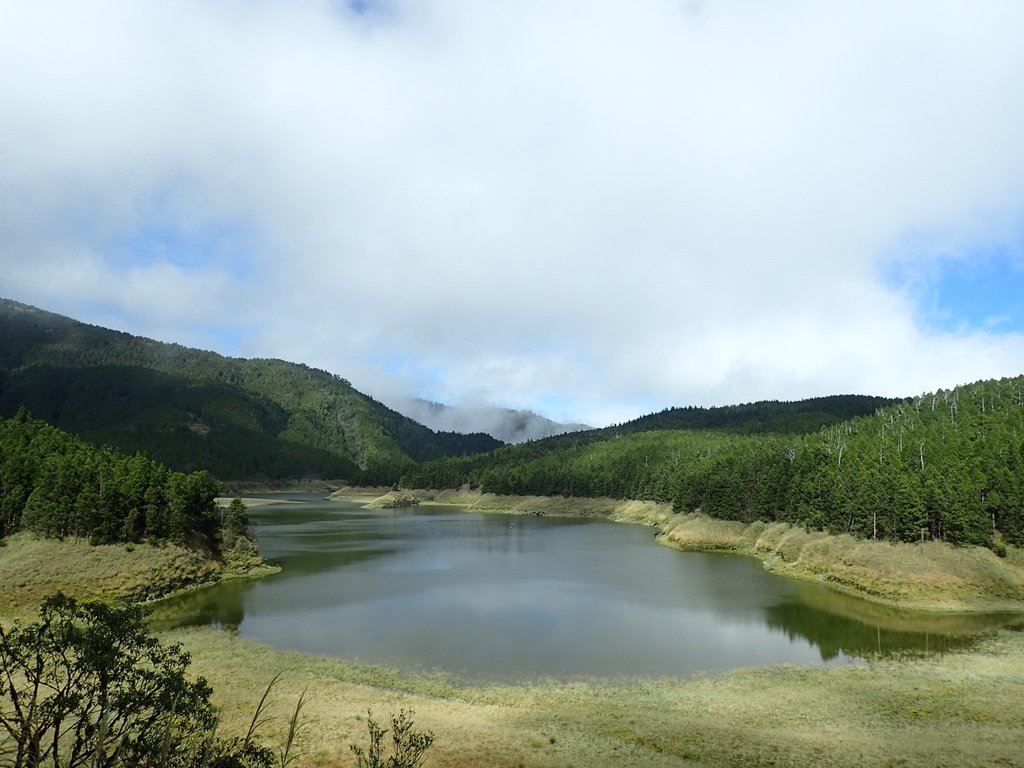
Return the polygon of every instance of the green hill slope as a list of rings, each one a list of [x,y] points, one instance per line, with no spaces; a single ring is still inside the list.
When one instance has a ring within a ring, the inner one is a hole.
[[[36,416],[98,444],[110,444],[127,451],[141,450],[179,470],[204,468],[225,479],[258,479],[300,477],[330,477],[369,484],[391,483],[417,461],[490,450],[502,444],[489,436],[435,432],[389,409],[356,389],[338,375],[281,360],[237,359],[100,328],[0,298],[0,416],[11,416],[26,405]]]
[[[1024,376],[1011,379],[981,382],[895,402],[868,415],[830,423],[809,434],[752,430],[735,421],[732,431],[687,429],[643,431],[624,427],[506,447],[488,455],[435,461],[411,469],[401,482],[405,487],[452,488],[467,484],[482,491],[509,494],[604,496],[671,502],[678,511],[700,510],[719,519],[783,521],[832,532],[905,541],[936,539],[958,544],[979,544],[1001,550],[1002,542],[1024,544]],[[835,402],[845,409],[851,402],[843,397]],[[783,403],[774,408],[795,410]]]
[[[406,485],[428,488],[455,488],[468,483],[487,492],[550,495],[608,496],[616,498],[671,500],[672,494],[661,486],[669,464],[676,468],[684,457],[710,454],[725,444],[751,444],[738,438],[807,434],[852,418],[874,413],[878,408],[898,402],[894,399],[853,395],[841,395],[790,402],[766,401],[732,406],[671,408],[618,425],[560,435],[524,444],[507,446],[491,454],[435,461],[409,471],[403,481]]]
[[[858,395],[834,395],[788,402],[766,401],[729,406],[705,408],[697,407],[671,408],[639,418],[621,425],[597,431],[599,435],[606,436],[628,432],[675,429],[717,430],[734,434],[803,434],[816,431],[822,427],[873,413],[879,408],[896,403],[896,399]]]

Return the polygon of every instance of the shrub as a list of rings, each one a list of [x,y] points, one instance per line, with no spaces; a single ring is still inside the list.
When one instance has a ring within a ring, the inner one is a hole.
[[[0,754],[10,768],[33,768],[45,764],[73,768],[271,768],[274,753],[252,741],[252,727],[245,739],[222,740],[216,735],[218,716],[209,700],[212,690],[202,677],[190,681],[185,674],[191,658],[178,644],[164,646],[148,633],[138,607],[115,608],[99,602],[80,603],[58,592],[42,602],[37,623],[0,628]]]
[[[367,722],[370,742],[367,751],[356,745],[350,745],[351,751],[356,755],[358,768],[418,768],[422,763],[424,754],[434,741],[434,735],[431,731],[419,732],[413,730],[413,711],[400,710],[399,715],[391,714],[392,755],[382,761],[383,742],[388,730],[379,726],[369,710]]]

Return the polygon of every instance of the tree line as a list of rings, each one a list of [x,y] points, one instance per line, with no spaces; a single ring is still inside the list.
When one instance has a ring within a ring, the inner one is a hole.
[[[222,519],[215,501],[220,485],[207,471],[185,473],[173,471],[139,453],[131,456],[97,448],[36,418],[23,409],[13,419],[0,419],[0,537],[25,529],[46,537],[83,539],[95,544],[122,542],[165,541],[216,548]]]
[[[1024,377],[971,384],[894,402],[868,415],[829,424],[807,434],[680,430],[618,431],[599,439],[573,435],[499,450],[486,455],[443,459],[422,464],[405,473],[400,485],[410,488],[456,488],[464,485],[494,493],[649,499],[672,504],[677,512],[698,510],[719,518],[752,522],[781,520],[811,528],[900,541],[942,540],[957,544],[976,544],[1001,550],[1005,543],[1024,545]]]

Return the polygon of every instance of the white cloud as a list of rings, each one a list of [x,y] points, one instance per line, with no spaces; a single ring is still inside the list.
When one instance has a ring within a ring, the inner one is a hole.
[[[1013,245],[1024,209],[1023,6],[1011,2],[785,3],[638,1],[487,4],[462,0],[387,3],[363,17],[331,2],[38,2],[0,6],[0,256],[5,295],[67,312],[117,310],[132,330],[157,329],[181,342],[209,344],[201,324],[247,330],[237,352],[303,361],[338,372],[372,393],[543,409],[538,403],[575,401],[555,417],[598,423],[628,418],[653,405],[709,404],[843,392],[905,394],[990,376],[1020,373],[1024,339],[1012,334],[934,335],[919,320],[915,299],[883,279],[890,259],[948,258],[948,252],[907,252],[907,242]],[[109,245],[153,228],[187,233],[221,225],[247,231],[252,248],[190,268],[150,261],[127,270]]]

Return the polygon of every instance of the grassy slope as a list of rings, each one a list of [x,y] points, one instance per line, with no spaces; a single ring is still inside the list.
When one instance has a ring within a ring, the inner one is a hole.
[[[171,545],[158,547],[146,544],[135,545],[130,551],[123,545],[92,546],[87,543],[36,538],[32,534],[21,533],[5,539],[0,551],[0,611],[8,614],[32,612],[44,597],[58,590],[82,599],[125,600],[141,601],[190,584],[214,580],[218,574],[214,563],[199,553]]]
[[[666,522],[664,540],[669,544],[684,549],[726,549],[759,557],[770,570],[802,578],[814,578],[864,597],[909,608],[943,611],[1024,611],[1024,553],[1010,546],[1007,558],[999,558],[990,550],[980,547],[957,547],[935,541],[913,544],[858,539],[849,535],[834,536],[823,532],[812,532],[784,523],[754,523],[749,525],[717,520],[696,514],[680,516]]]
[[[169,544],[161,546],[139,544],[129,548],[122,544],[94,546],[87,543],[38,538],[28,533],[20,533],[3,539],[0,554],[0,614],[10,616],[32,616],[43,598],[59,590],[77,598],[110,601],[143,601],[167,595],[176,590],[229,577],[267,572],[270,568],[249,550],[227,554],[225,563],[212,560],[202,553]]]

